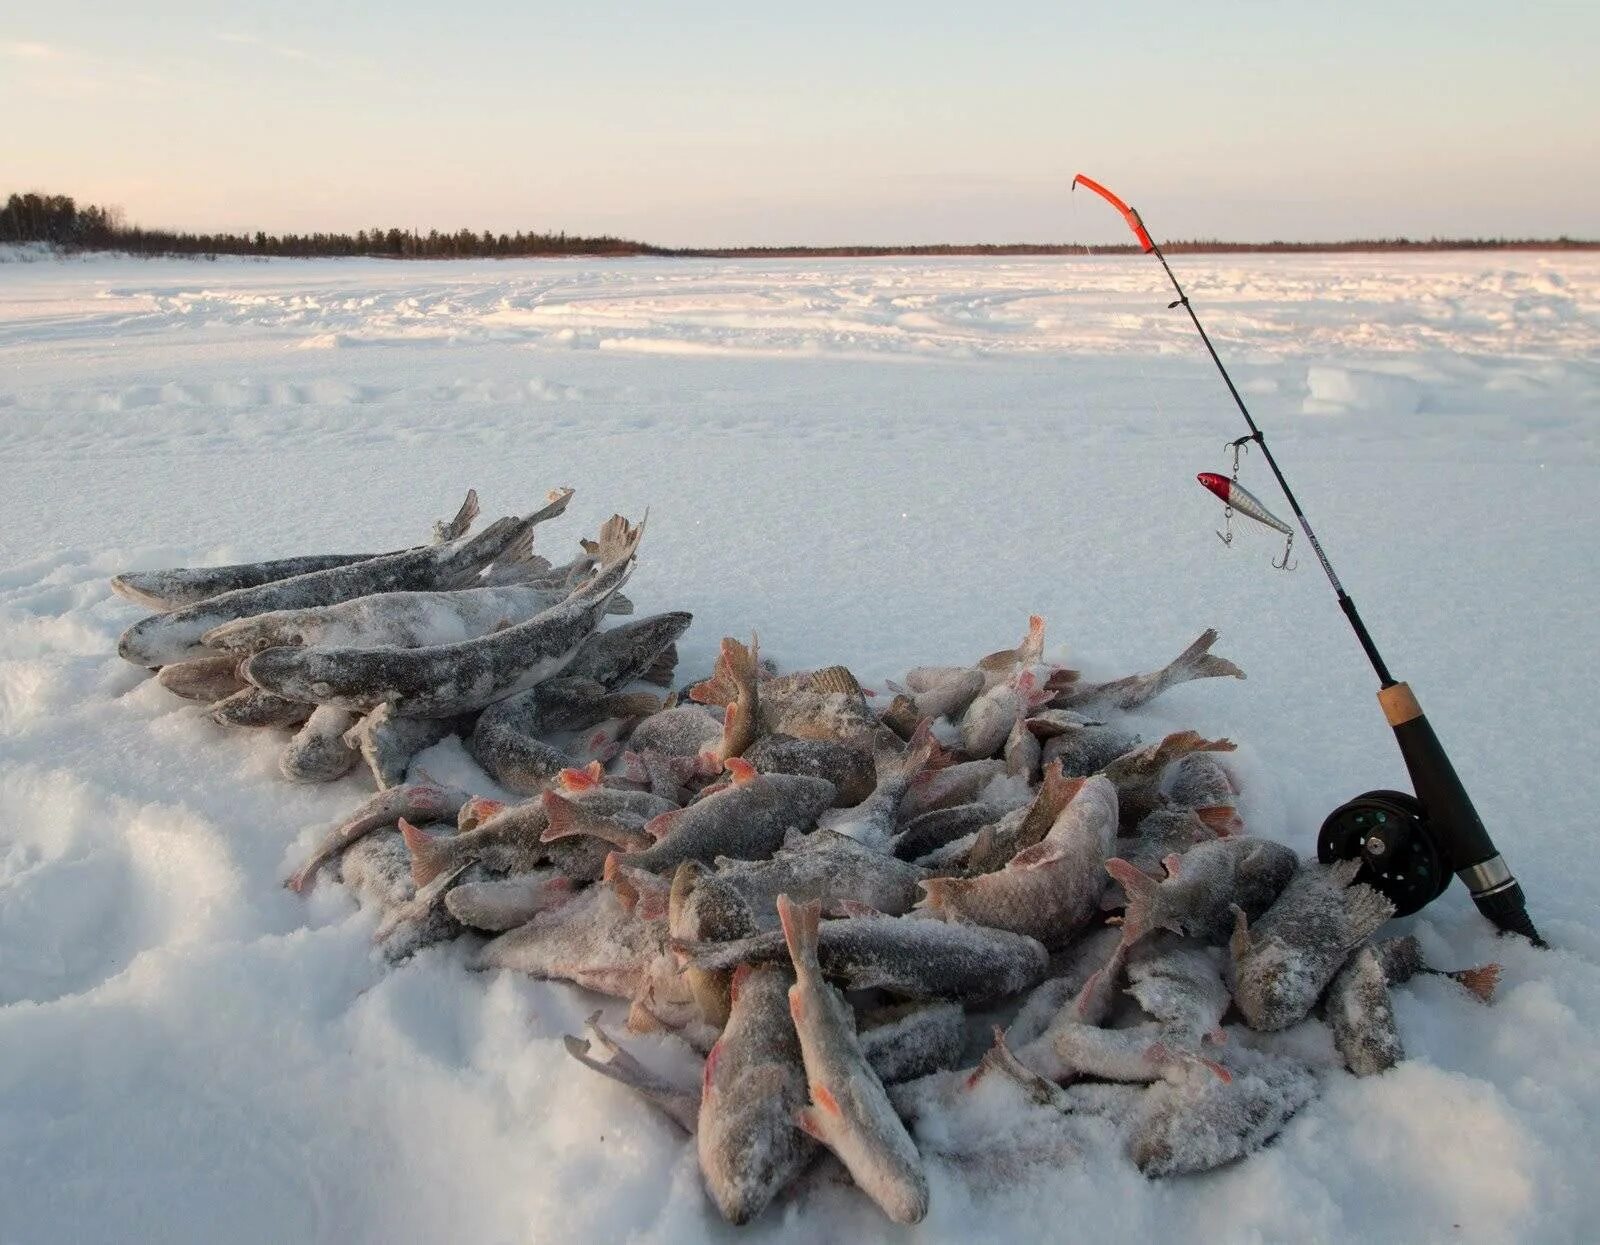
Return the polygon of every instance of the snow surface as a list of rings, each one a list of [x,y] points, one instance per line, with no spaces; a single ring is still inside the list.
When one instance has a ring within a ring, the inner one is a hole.
[[[1079,1239],[1577,1241],[1600,1220],[1600,922],[1596,922],[1597,660],[1600,644],[1600,257],[1575,254],[1179,258],[1175,263],[1392,665],[1419,693],[1556,950],[1495,940],[1457,887],[1411,922],[1435,964],[1505,963],[1501,994],[1487,1011],[1446,980],[1422,978],[1396,992],[1407,1063],[1367,1081],[1337,1073],[1270,1148],[1212,1176],[1151,1183],[1106,1153],[1005,1188],[936,1171],[930,1218],[913,1233],[894,1229],[855,1191],[815,1184],[741,1231],[723,1227],[700,1190],[693,1150],[665,1120],[561,1053],[596,1000],[566,986],[466,973],[457,947],[391,969],[369,950],[372,917],[329,882],[303,900],[278,885],[320,830],[364,798],[360,779],[303,789],[278,778],[280,736],[224,731],[115,657],[114,637],[141,612],[106,589],[116,570],[412,544],[476,485],[487,516],[532,508],[558,483],[579,493],[538,545],[560,561],[613,509],[652,517],[631,594],[644,612],[691,608],[683,672],[708,669],[719,636],[760,630],[763,650],[791,668],[842,661],[879,683],[914,664],[966,660],[1020,640],[1029,610],[1047,616],[1049,649],[1098,677],[1154,668],[1212,624],[1249,678],[1179,687],[1153,706],[1151,720],[1236,738],[1250,826],[1309,852],[1322,815],[1361,789],[1406,784],[1360,654],[1307,550],[1292,576],[1270,570],[1278,538],[1251,529],[1226,552],[1211,533],[1222,517],[1192,473],[1228,467],[1222,443],[1244,429],[1149,259],[426,263],[83,260],[0,265],[0,1131],[0,1241],[1033,1239],[1047,1222]],[[632,1044],[656,1068],[692,1079],[693,1058],[656,1038]],[[483,782],[450,741],[424,758],[438,779]],[[1241,480],[1281,511],[1263,462],[1248,457]]]

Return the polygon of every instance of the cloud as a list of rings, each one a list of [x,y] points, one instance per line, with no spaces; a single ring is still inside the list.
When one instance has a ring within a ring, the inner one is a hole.
[[[256,48],[289,60],[316,64],[316,59],[310,53],[298,48],[268,43],[252,35],[230,32],[219,32],[214,37],[219,41],[235,45]]]
[[[59,56],[58,50],[50,45],[36,42],[20,41],[0,41],[0,55],[23,60],[45,60],[54,59]]]

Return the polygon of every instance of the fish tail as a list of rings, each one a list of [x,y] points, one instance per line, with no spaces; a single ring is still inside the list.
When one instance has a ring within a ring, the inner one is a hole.
[[[1211,654],[1209,650],[1219,637],[1216,629],[1207,629],[1200,637],[1171,662],[1163,673],[1171,684],[1211,677],[1234,677],[1242,679],[1246,677],[1243,671],[1231,661]]]
[[[451,866],[453,856],[448,839],[433,836],[418,828],[402,817],[398,821],[398,826],[411,857],[411,870],[413,881],[419,888],[427,885]]]
[[[1458,982],[1482,1002],[1486,1004],[1490,1002],[1498,985],[1502,970],[1498,963],[1489,963],[1472,968],[1447,972],[1444,975]]]
[[[1127,900],[1123,920],[1124,940],[1130,945],[1142,937],[1154,927],[1159,890],[1158,880],[1146,874],[1130,862],[1121,858],[1113,857],[1105,862],[1106,872],[1123,887]]]
[[[820,924],[821,902],[816,900],[796,905],[785,893],[777,897],[777,908],[786,944],[798,978],[819,977],[818,949],[820,938]]]
[[[466,534],[480,513],[478,496],[475,489],[469,488],[465,499],[453,518],[447,522],[437,520],[434,525],[432,544],[444,544],[459,539]]]
[[[1019,663],[1025,666],[1033,665],[1041,661],[1043,652],[1045,621],[1041,615],[1030,615],[1028,631],[1015,653]]]

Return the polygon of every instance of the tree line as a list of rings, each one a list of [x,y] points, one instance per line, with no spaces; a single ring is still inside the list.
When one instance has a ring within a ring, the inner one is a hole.
[[[401,258],[454,258],[556,255],[628,255],[665,253],[659,248],[609,235],[587,236],[555,232],[479,233],[465,229],[451,233],[382,227],[350,233],[319,232],[307,234],[207,233],[153,229],[126,224],[119,209],[77,205],[72,196],[12,193],[0,211],[0,243],[41,242],[67,249],[124,251],[140,255],[233,255],[303,257],[369,256]]]
[[[67,250],[114,250],[140,255],[330,257],[362,256],[411,259],[498,258],[561,255],[704,257],[713,258],[825,258],[829,257],[1095,255],[1136,253],[1134,244],[947,244],[892,246],[769,246],[722,248],[668,248],[608,235],[588,236],[558,232],[479,233],[464,228],[453,233],[382,227],[350,233],[319,232],[310,234],[202,233],[144,228],[126,222],[120,209],[95,205],[79,206],[71,196],[12,192],[0,212],[0,243],[44,243]],[[1221,240],[1173,241],[1162,246],[1167,253],[1275,253],[1549,249],[1598,249],[1600,242],[1562,237],[1555,239],[1419,239],[1399,238],[1318,242],[1233,242]]]

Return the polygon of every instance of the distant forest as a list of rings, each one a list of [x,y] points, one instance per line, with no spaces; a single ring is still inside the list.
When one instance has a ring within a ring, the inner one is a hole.
[[[463,229],[452,233],[381,227],[354,233],[268,234],[264,232],[203,234],[146,228],[126,223],[119,208],[77,204],[71,196],[11,193],[0,213],[0,243],[44,243],[67,250],[110,250],[140,255],[318,257],[353,256],[411,259],[498,258],[563,255],[740,258],[808,258],[912,256],[1008,256],[1136,253],[1135,245],[1031,244],[953,244],[890,246],[777,246],[717,248],[668,248],[608,235],[592,236],[545,232],[507,234]],[[1333,252],[1553,249],[1600,249],[1600,241],[1569,239],[1412,239],[1402,238],[1323,242],[1234,242],[1215,240],[1174,241],[1162,244],[1168,253]]]

